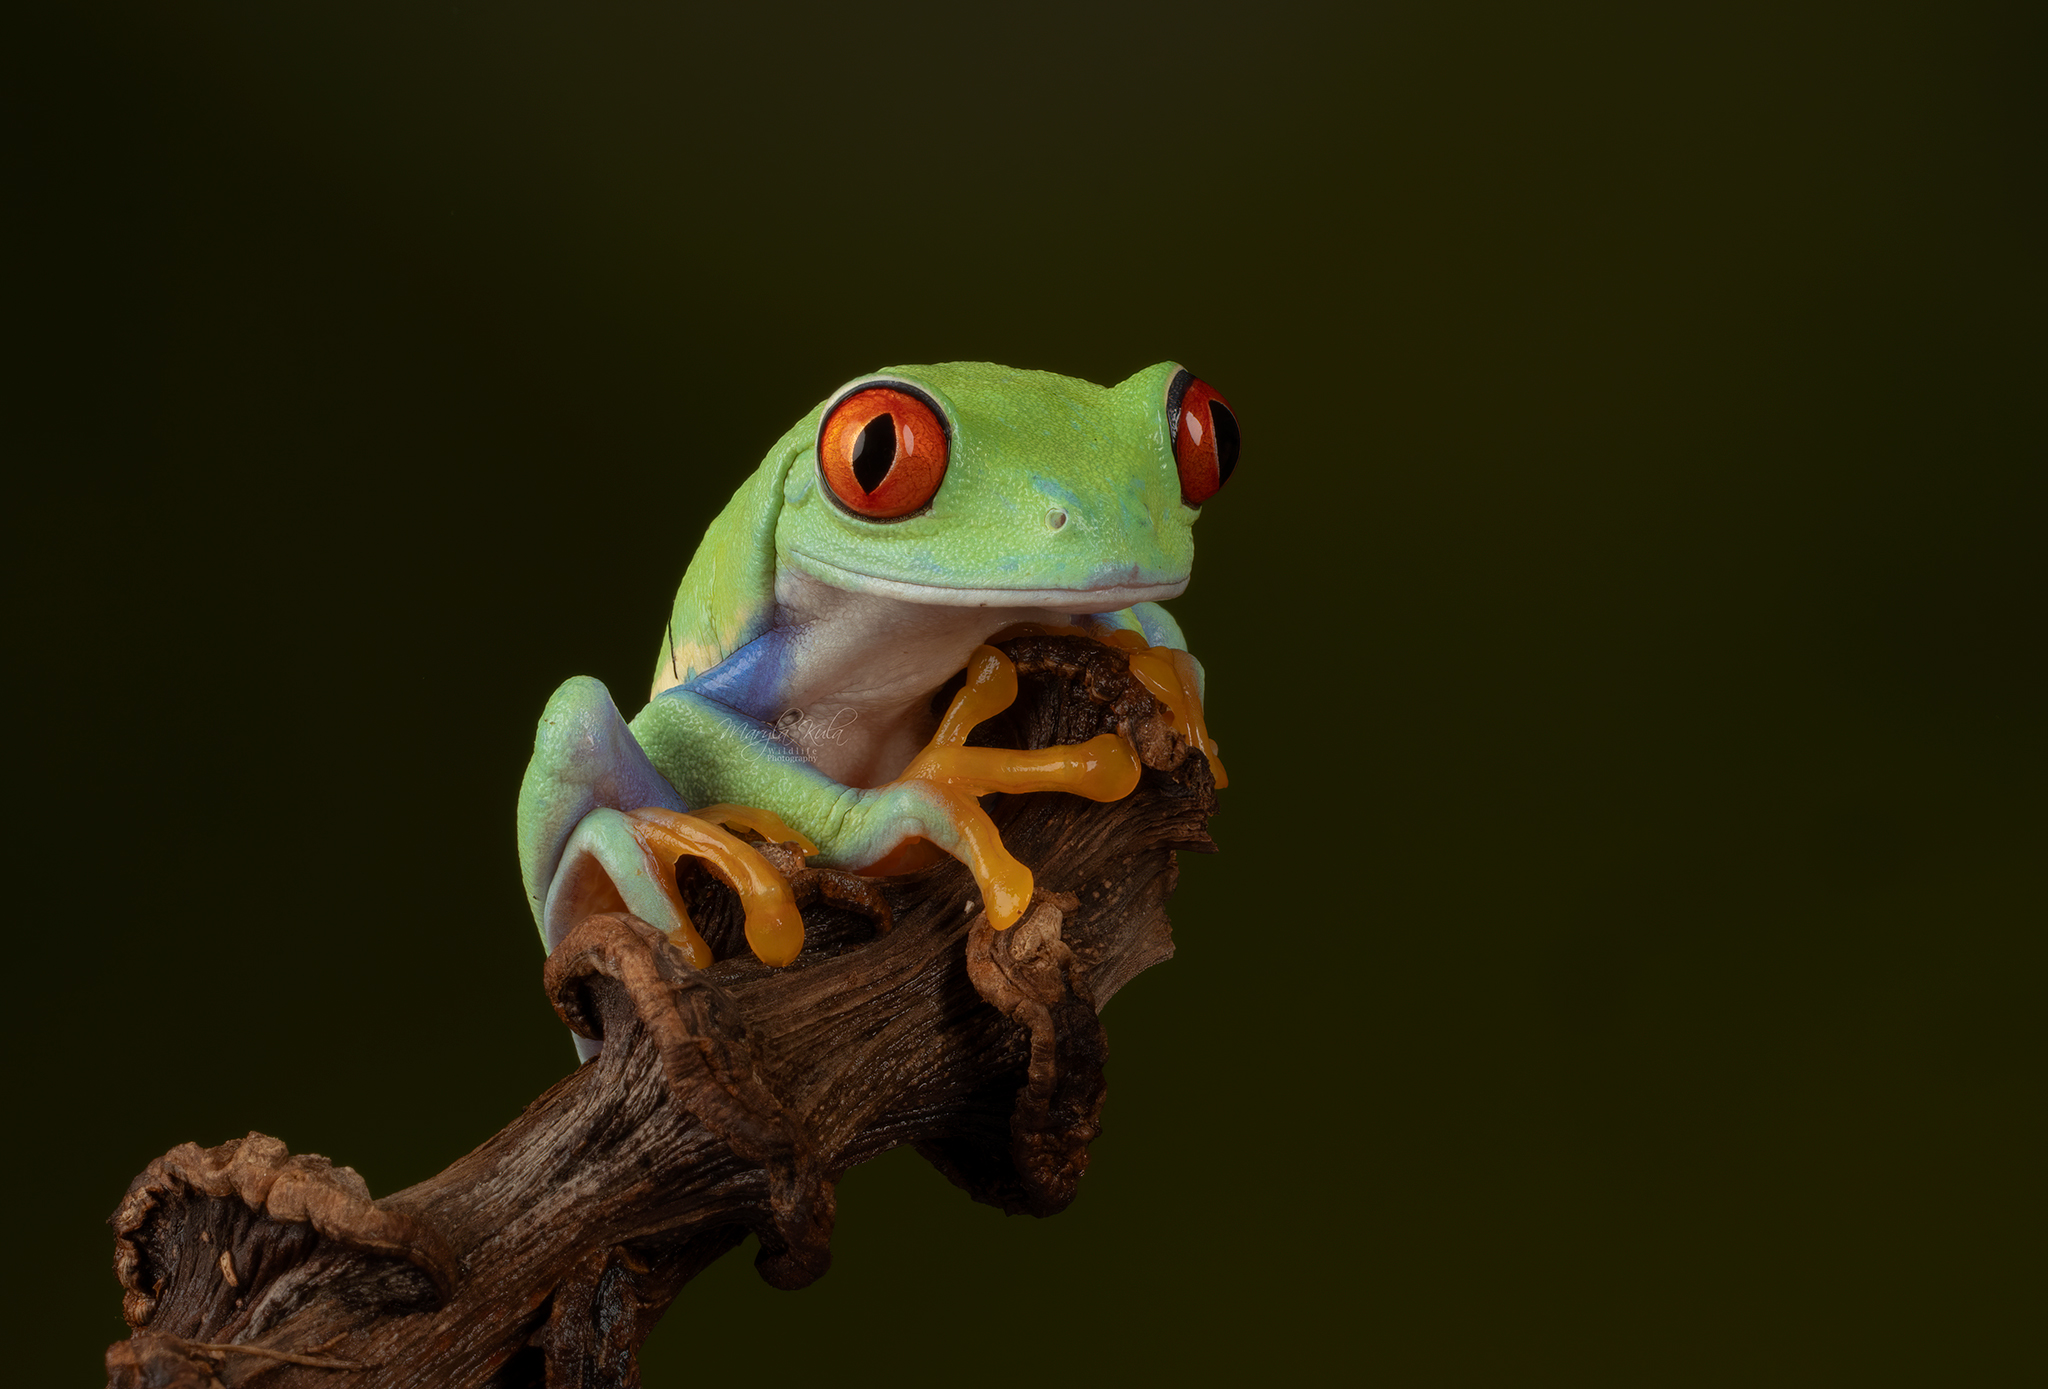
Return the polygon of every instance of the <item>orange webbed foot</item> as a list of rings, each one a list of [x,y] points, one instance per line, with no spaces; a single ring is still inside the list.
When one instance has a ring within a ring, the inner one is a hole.
[[[1219,747],[1209,736],[1199,691],[1200,683],[1194,660],[1188,652],[1172,647],[1145,647],[1134,632],[1135,643],[1112,642],[1129,650],[1130,671],[1169,712],[1175,732],[1207,757],[1217,788],[1227,787],[1229,779],[1219,757]]]
[[[1185,650],[1168,646],[1150,646],[1141,632],[1127,628],[1061,626],[1038,623],[1021,623],[1002,630],[992,641],[1020,635],[1063,635],[1084,636],[1127,653],[1131,672],[1168,711],[1172,727],[1183,739],[1206,756],[1218,789],[1228,786],[1228,776],[1220,760],[1220,748],[1208,734],[1200,693],[1201,681],[1194,658]]]
[[[1116,734],[1101,734],[1080,745],[1058,745],[1032,751],[964,746],[973,728],[1009,707],[1017,695],[1017,676],[1010,659],[993,646],[982,645],[970,656],[965,687],[956,695],[931,740],[890,786],[922,783],[925,794],[941,803],[957,839],[946,848],[970,868],[982,893],[984,907],[993,927],[1004,930],[1021,918],[1029,904],[1033,887],[1033,873],[1004,848],[998,830],[977,801],[982,794],[1061,790],[1099,801],[1120,800],[1135,788],[1141,771],[1135,751],[1126,739]]]
[[[693,967],[704,968],[712,963],[710,952],[695,928],[675,886],[674,868],[685,855],[702,860],[713,875],[739,895],[745,915],[744,935],[756,956],[769,965],[790,964],[802,949],[805,929],[788,882],[762,854],[722,826],[731,823],[753,831],[773,843],[794,842],[804,853],[816,852],[816,846],[768,811],[722,804],[691,812],[679,812],[652,805],[627,813],[635,832],[663,869],[662,886],[680,924],[668,931],[670,941]]]

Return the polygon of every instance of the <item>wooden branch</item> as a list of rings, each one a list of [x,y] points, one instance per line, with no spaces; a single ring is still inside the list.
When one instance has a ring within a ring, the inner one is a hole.
[[[1175,850],[1213,850],[1204,827],[1215,800],[1207,759],[1184,744],[1118,652],[1083,639],[1036,636],[1003,643],[1020,673],[1020,700],[970,741],[1030,749],[1120,730],[1134,742],[1147,769],[1134,795],[1105,805],[1060,793],[987,798],[1006,843],[1038,876],[1031,912],[1007,933],[990,929],[969,874],[955,862],[875,884],[785,860],[806,919],[806,949],[792,966],[771,970],[743,950],[736,899],[707,875],[683,883],[717,964],[692,971],[657,931],[629,915],[596,915],[577,926],[546,961],[543,983],[565,1023],[605,1046],[488,1142],[429,1181],[376,1201],[355,1173],[256,1133],[205,1151],[187,1143],[149,1164],[112,1218],[130,1337],[108,1349],[109,1378],[121,1389],[227,1386],[636,1385],[636,1350],[686,1281],[753,1232],[763,1278],[799,1289],[827,1271],[836,1180],[849,1168],[909,1142],[973,1197],[1014,1212],[1053,1215],[1072,1200],[1099,1125],[1106,1043],[1097,1010],[1138,972],[1173,953],[1164,906],[1176,880]]]

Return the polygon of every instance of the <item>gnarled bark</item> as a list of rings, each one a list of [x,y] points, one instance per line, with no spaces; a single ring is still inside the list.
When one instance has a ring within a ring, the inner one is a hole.
[[[850,1167],[909,1142],[974,1197],[1013,1212],[1053,1215],[1073,1200],[1102,1109],[1106,1039],[1096,1011],[1139,971],[1173,953],[1164,905],[1174,886],[1176,849],[1205,850],[1215,787],[1205,758],[1180,740],[1118,652],[1079,638],[1023,637],[1004,644],[1021,676],[1017,705],[977,731],[972,743],[1033,748],[1123,731],[1147,766],[1136,793],[1103,805],[1060,793],[988,798],[1007,845],[1036,872],[1038,890],[1026,918],[1006,933],[990,929],[967,871],[952,862],[870,886],[786,860],[807,925],[805,951],[786,969],[764,967],[742,948],[735,900],[708,877],[683,884],[718,963],[692,971],[654,929],[628,915],[596,915],[577,926],[547,960],[543,982],[564,1022],[605,1047],[482,1146],[427,1182],[375,1201],[355,1173],[257,1134],[206,1151],[187,1143],[149,1164],[115,1213],[116,1265],[133,1334],[107,1352],[115,1386],[285,1386],[631,1385],[637,1348],[686,1281],[753,1232],[762,1276],[779,1287],[801,1288],[827,1271],[837,1178]]]

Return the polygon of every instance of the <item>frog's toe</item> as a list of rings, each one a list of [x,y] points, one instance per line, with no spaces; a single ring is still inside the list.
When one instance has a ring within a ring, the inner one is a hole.
[[[590,811],[570,834],[546,896],[542,928],[550,952],[572,928],[590,914],[625,910],[663,931],[689,964],[700,969],[712,963],[711,955],[688,916],[676,888],[672,855],[666,862],[647,839],[635,817],[609,807]]]
[[[650,805],[627,813],[604,807],[589,812],[570,835],[546,897],[542,926],[550,951],[577,922],[596,912],[626,910],[662,930],[690,966],[703,969],[713,962],[711,953],[690,919],[677,887],[676,864],[684,856],[696,858],[741,898],[748,944],[759,958],[772,965],[788,965],[802,949],[804,926],[786,878],[758,851],[707,818]],[[752,823],[757,815],[779,825],[773,817],[739,807],[719,807],[730,820]]]
[[[1204,674],[1198,660],[1185,650],[1164,646],[1139,649],[1130,647],[1129,669],[1165,709],[1175,730],[1189,746],[1205,754],[1218,788],[1228,787],[1228,776],[1220,760],[1220,748],[1209,735],[1203,705]]]
[[[1035,750],[970,747],[929,748],[914,761],[904,775],[959,789],[975,796],[998,792],[1013,793],[1064,791],[1098,801],[1120,800],[1134,791],[1141,773],[1140,761],[1129,741],[1116,733],[1099,735],[1080,745],[1057,745]]]
[[[720,805],[698,812],[682,813],[657,806],[644,807],[628,816],[638,837],[662,867],[663,879],[673,894],[675,864],[683,855],[699,859],[718,879],[739,895],[744,913],[744,930],[749,947],[762,962],[777,966],[790,964],[802,950],[805,928],[787,880],[765,856],[715,822],[721,820],[761,831],[761,826],[787,831],[797,848],[816,848],[770,813],[742,806]]]
[[[901,779],[927,780],[976,796],[997,792],[1066,791],[1100,801],[1119,800],[1135,789],[1141,771],[1138,759],[1128,740],[1116,734],[1103,734],[1078,745],[1058,744],[1035,750],[967,747],[964,742],[974,727],[1013,704],[1018,689],[1015,668],[1005,653],[992,646],[983,645],[970,656],[965,685],[955,697],[927,748],[914,758]]]
[[[964,746],[971,729],[1014,703],[1018,685],[1014,665],[999,649],[984,644],[970,658],[965,685],[953,701],[931,741],[891,786],[897,806],[914,807],[915,832],[904,826],[897,836],[916,832],[966,864],[974,874],[992,925],[1001,930],[1015,923],[1028,907],[1033,889],[1033,874],[1003,847],[999,832],[977,801],[985,794],[1066,791],[1099,801],[1119,800],[1135,789],[1142,769],[1134,748],[1118,734],[1102,734],[1082,744],[1023,750]]]
[[[854,860],[869,859],[868,871],[892,871],[904,845],[922,840],[962,862],[973,875],[992,924],[1003,930],[1020,919],[1030,902],[1034,883],[1033,873],[1006,850],[996,826],[972,794],[929,782],[901,781],[887,788],[866,846],[870,852],[855,855]]]

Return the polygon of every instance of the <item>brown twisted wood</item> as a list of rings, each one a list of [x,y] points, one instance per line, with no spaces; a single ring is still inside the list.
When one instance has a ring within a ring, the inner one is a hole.
[[[543,982],[566,1024],[605,1043],[600,1056],[554,1085],[503,1131],[429,1181],[376,1201],[354,1173],[255,1133],[206,1151],[187,1143],[149,1164],[112,1218],[131,1336],[107,1352],[114,1386],[286,1386],[634,1385],[636,1349],[687,1279],[753,1232],[763,1278],[796,1289],[826,1272],[837,1177],[894,1146],[909,1142],[974,1197],[1013,1211],[1052,1215],[1074,1199],[1103,1101],[1106,1040],[1095,1013],[1126,981],[1173,952],[1164,906],[1176,879],[1175,850],[1207,850],[1214,781],[1114,650],[1074,637],[1024,637],[1004,644],[1021,676],[1018,704],[977,731],[976,744],[1036,748],[1118,730],[1131,738],[1147,768],[1135,794],[1105,805],[1058,793],[988,799],[1006,843],[1038,876],[1031,912],[1007,933],[990,929],[967,871],[951,862],[871,888],[788,861],[806,920],[806,949],[792,966],[771,970],[744,952],[736,901],[707,876],[683,884],[719,963],[692,971],[653,928],[627,915],[597,915],[577,926],[548,959]]]

